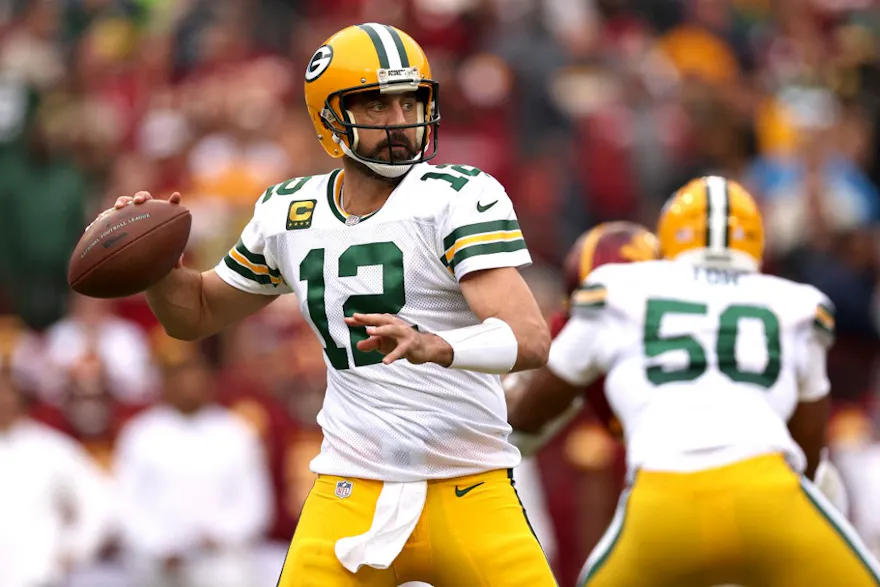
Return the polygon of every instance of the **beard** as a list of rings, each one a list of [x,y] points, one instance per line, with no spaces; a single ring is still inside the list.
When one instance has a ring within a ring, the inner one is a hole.
[[[360,152],[359,154],[363,157],[389,163],[399,163],[413,160],[417,157],[419,150],[401,130],[396,132],[388,133],[388,137],[379,143],[372,149],[368,152]]]
[[[419,151],[410,141],[403,132],[399,131],[391,134],[390,138],[382,141],[375,147],[369,151],[357,150],[356,155],[384,163],[399,163],[411,161],[418,156]],[[363,162],[349,156],[348,163],[362,175],[392,186],[398,185],[404,178],[406,174],[394,178],[384,176],[376,172]]]

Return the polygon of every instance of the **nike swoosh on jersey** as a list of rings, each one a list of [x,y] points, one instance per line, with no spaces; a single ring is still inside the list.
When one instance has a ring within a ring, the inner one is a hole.
[[[474,489],[485,483],[486,482],[481,482],[474,485],[461,489],[456,485],[455,488],[455,493],[457,497],[462,497]]]
[[[485,212],[496,204],[497,204],[498,200],[496,200],[485,206],[483,206],[478,200],[477,205],[477,211],[480,213]]]

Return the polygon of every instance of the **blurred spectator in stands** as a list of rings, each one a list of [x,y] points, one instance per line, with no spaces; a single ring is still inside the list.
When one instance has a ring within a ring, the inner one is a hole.
[[[131,566],[132,578],[137,587],[173,585],[183,587],[257,587],[261,584],[254,571],[253,548],[263,535],[271,520],[271,489],[263,452],[255,435],[241,420],[214,402],[212,377],[206,360],[197,345],[169,339],[160,354],[163,370],[162,403],[136,416],[123,429],[115,459],[115,470],[120,493],[123,545]]]
[[[867,545],[876,555],[880,556],[880,484],[880,441],[877,437],[878,425],[875,413],[873,423],[863,406],[854,406],[839,411],[835,418],[831,421],[829,429],[830,444],[834,460],[837,464],[848,490],[851,509],[851,519],[855,527]]]
[[[45,380],[46,363],[40,338],[33,331],[29,330],[22,319],[15,315],[0,315],[0,372],[8,372],[26,392],[33,394],[43,387]]]
[[[692,0],[684,4],[685,20],[662,36],[659,41],[659,48],[671,61],[681,77],[688,81],[698,81],[733,91],[739,83],[742,67],[741,60],[747,60],[745,42],[733,27],[733,9],[729,0]]]
[[[277,580],[307,492],[313,486],[315,475],[308,470],[308,463],[318,452],[321,440],[320,432],[305,428],[293,418],[286,405],[287,388],[291,387],[290,393],[308,393],[308,381],[305,376],[302,382],[290,378],[277,367],[297,362],[296,354],[303,350],[293,351],[286,343],[295,325],[273,307],[288,301],[281,299],[272,304],[273,311],[265,310],[237,325],[229,334],[224,363],[217,377],[217,400],[247,424],[261,441],[269,470],[273,494],[274,517],[266,535],[268,541],[257,548],[259,564],[268,584]]]
[[[7,370],[0,370],[0,476],[4,481],[0,486],[0,582],[5,587],[61,586],[68,572],[79,566],[91,563],[104,542],[111,525],[112,503],[109,482],[74,441],[55,431],[26,417],[26,399]]]
[[[0,70],[11,73],[26,86],[33,87],[40,91],[50,89],[60,82],[65,74],[65,65],[62,58],[61,47],[59,42],[61,7],[59,3],[53,0],[32,0],[24,3],[18,3],[21,9],[11,27],[6,33],[0,53]]]
[[[41,329],[62,317],[66,304],[66,272],[69,255],[85,227],[84,212],[88,189],[84,175],[65,152],[69,139],[68,126],[70,119],[62,104],[54,106],[46,97],[27,132],[27,141],[24,149],[4,152],[0,158],[0,176],[4,177],[0,190],[0,244],[3,250],[16,253],[4,255],[0,265],[0,280],[11,296],[14,309],[31,327]]]
[[[300,313],[295,296],[283,296],[261,312],[247,319],[235,328],[225,352],[225,368],[219,377],[222,401],[262,429],[276,491],[276,522],[269,536],[283,543],[289,542],[291,525],[299,515],[306,496],[314,483],[315,476],[309,469],[310,462],[319,452],[322,436],[315,419],[322,404],[326,381],[326,373],[321,346]],[[257,405],[264,407],[272,406],[276,410],[262,417]]]
[[[99,355],[93,349],[71,366],[66,375],[62,391],[57,400],[57,405],[39,401],[31,408],[31,417],[53,427],[78,441],[92,458],[96,465],[108,474],[112,473],[113,456],[120,431],[126,422],[146,406],[121,402],[111,393],[104,364]]]
[[[71,310],[68,316],[51,327],[46,333],[46,357],[54,367],[66,371],[93,353],[99,358],[106,372],[110,392],[119,400],[132,403],[141,403],[148,400],[155,389],[155,374],[151,362],[148,338],[137,324],[121,319],[112,313],[113,301],[71,294]],[[50,396],[59,390],[49,390]]]
[[[791,87],[784,97],[787,116],[793,125],[796,144],[790,153],[765,155],[754,162],[748,181],[765,205],[769,253],[783,257],[797,247],[809,243],[814,248],[826,248],[833,233],[845,231],[880,221],[880,193],[848,154],[845,112],[834,94],[823,88]],[[849,116],[858,116],[858,110],[849,112]]]
[[[247,424],[258,437],[262,443],[270,470],[275,500],[275,518],[268,535],[286,546],[292,536],[302,503],[290,497],[295,483],[290,465],[294,461],[291,457],[298,428],[281,397],[275,395],[276,388],[264,384],[274,371],[265,356],[272,352],[278,342],[278,332],[272,328],[261,330],[258,337],[249,324],[236,330],[233,336],[241,343],[234,346],[240,351],[247,349],[243,355],[236,353],[218,376],[218,401]],[[267,377],[259,377],[255,374],[262,366],[268,369]],[[262,320],[259,326],[267,326]]]

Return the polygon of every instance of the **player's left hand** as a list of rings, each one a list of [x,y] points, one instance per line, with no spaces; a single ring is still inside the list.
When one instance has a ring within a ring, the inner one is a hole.
[[[405,359],[414,364],[421,364],[432,362],[447,367],[451,364],[453,356],[452,348],[446,341],[433,334],[420,332],[399,318],[389,314],[355,314],[344,319],[349,326],[365,326],[369,338],[357,343],[357,348],[364,352],[377,351],[385,355],[382,363],[390,364],[399,359]]]

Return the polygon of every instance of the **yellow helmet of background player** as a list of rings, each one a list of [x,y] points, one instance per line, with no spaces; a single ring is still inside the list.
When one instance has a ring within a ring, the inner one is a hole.
[[[311,58],[305,72],[305,102],[319,141],[329,155],[335,158],[347,155],[363,163],[381,175],[388,177],[400,177],[414,164],[431,159],[437,153],[437,126],[440,119],[438,104],[438,83],[432,80],[429,62],[422,48],[407,34],[393,27],[375,23],[367,23],[345,28],[326,40]],[[386,126],[360,125],[346,106],[346,98],[356,93],[378,90],[382,94],[416,92],[418,99],[418,121],[413,124]],[[391,162],[390,151],[388,161],[363,156],[357,153],[358,129],[376,129],[385,130],[391,143],[391,131],[416,127],[418,155],[414,160]]]
[[[761,214],[752,196],[736,182],[718,176],[709,176],[693,180],[677,191],[664,206],[658,225],[657,235],[663,257],[669,259],[687,259],[703,264],[754,271],[759,269],[763,258],[764,242],[764,229]]]

